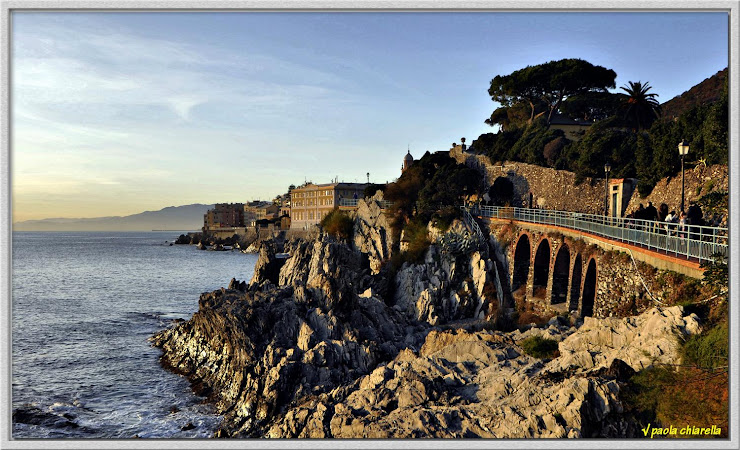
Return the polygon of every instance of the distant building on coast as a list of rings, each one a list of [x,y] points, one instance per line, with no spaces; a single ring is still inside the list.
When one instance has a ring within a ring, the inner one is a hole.
[[[204,216],[204,224],[203,231],[207,232],[222,228],[236,228],[245,226],[244,219],[244,205],[241,203],[219,203],[212,209],[207,212]]]
[[[308,183],[291,190],[290,203],[290,209],[291,229],[305,229],[312,225],[318,224],[324,216],[340,205],[342,199],[354,200],[364,197],[364,191],[368,184],[364,183],[350,183],[336,182],[338,183],[318,184]]]
[[[244,222],[246,226],[254,226],[257,221],[264,220],[272,220],[280,216],[280,207],[272,202],[264,201],[254,201],[244,204]]]

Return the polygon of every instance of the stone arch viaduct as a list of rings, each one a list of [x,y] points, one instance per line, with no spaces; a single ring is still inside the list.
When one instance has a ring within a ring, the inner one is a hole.
[[[521,229],[508,248],[509,273],[512,292],[523,294],[529,299],[540,303],[547,308],[560,312],[576,312],[581,317],[593,315],[596,297],[599,264],[597,255],[585,253],[583,247],[569,239],[544,233]]]
[[[508,219],[478,218],[495,236],[504,227],[508,227],[505,254],[507,262],[509,288],[514,297],[523,296],[539,310],[553,312],[558,314],[571,313],[581,317],[589,316],[602,317],[611,316],[619,306],[629,302],[631,298],[645,298],[648,293],[638,266],[639,261],[660,270],[670,270],[694,278],[702,278],[703,270],[697,262],[681,260],[597,237],[592,235],[563,228]],[[623,252],[621,258],[612,258],[612,250]]]

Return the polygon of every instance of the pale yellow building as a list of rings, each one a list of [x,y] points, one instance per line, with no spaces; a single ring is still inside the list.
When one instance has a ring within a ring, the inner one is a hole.
[[[556,113],[552,118],[550,124],[550,129],[559,129],[563,131],[567,139],[573,141],[578,141],[591,126],[594,122],[582,121],[577,121]]]
[[[290,207],[291,229],[305,229],[320,222],[322,218],[339,205],[342,199],[356,199],[363,198],[364,190],[368,185],[364,183],[340,183],[318,184],[309,183],[292,190]]]

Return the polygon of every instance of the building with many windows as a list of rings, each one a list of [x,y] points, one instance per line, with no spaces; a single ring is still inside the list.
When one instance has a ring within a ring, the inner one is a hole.
[[[204,215],[204,226],[203,231],[207,232],[222,228],[233,228],[244,227],[244,205],[241,203],[221,203],[213,205],[216,206]]]
[[[356,199],[364,197],[364,189],[369,185],[365,183],[340,183],[318,184],[309,183],[291,190],[290,207],[291,229],[305,229],[320,222],[322,218],[339,205],[342,199]]]
[[[246,226],[254,226],[256,221],[265,219],[270,220],[279,217],[280,211],[280,207],[271,202],[263,201],[252,201],[244,205],[244,221]]]

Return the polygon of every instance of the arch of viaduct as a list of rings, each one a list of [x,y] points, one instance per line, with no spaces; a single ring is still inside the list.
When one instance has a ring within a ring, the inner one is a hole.
[[[518,235],[513,240],[508,250],[509,270],[509,278],[512,292],[523,291],[527,299],[541,303],[547,308],[561,312],[576,311],[580,317],[593,316],[599,270],[599,263],[594,255],[583,255],[572,241],[542,233],[520,228]]]

